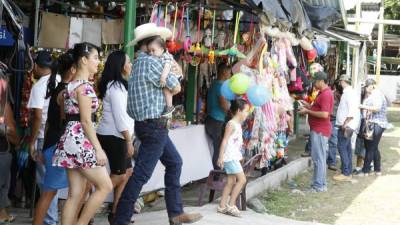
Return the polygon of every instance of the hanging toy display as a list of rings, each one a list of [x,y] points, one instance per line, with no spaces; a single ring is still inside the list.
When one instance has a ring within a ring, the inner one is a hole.
[[[212,23],[211,40],[210,47],[209,45],[210,50],[208,54],[208,60],[209,64],[215,64],[215,59],[214,42],[215,26],[215,20],[216,12],[214,9],[213,14],[212,20],[213,19]]]
[[[234,38],[233,45],[231,48],[220,51],[218,53],[219,56],[223,56],[226,55],[231,57],[246,58],[246,55],[239,51],[237,47],[237,39],[239,27],[240,17],[240,12],[237,12],[236,17],[235,25]]]
[[[172,33],[172,39],[169,41],[167,41],[167,47],[169,52],[173,54],[177,53],[181,48],[181,45],[174,40],[176,40],[175,33],[176,29],[176,25],[178,14],[178,4],[176,1],[175,6],[175,8],[174,19]],[[182,27],[182,22],[181,24]],[[182,21],[182,19],[180,20]],[[183,16],[182,17],[183,19]]]
[[[189,7],[187,7],[186,10],[186,37],[184,43],[184,50],[185,52],[189,52],[190,48],[192,44],[190,33],[190,22],[189,11]]]

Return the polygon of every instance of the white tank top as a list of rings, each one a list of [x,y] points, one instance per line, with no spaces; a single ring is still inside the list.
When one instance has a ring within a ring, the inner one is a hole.
[[[234,160],[240,160],[242,159],[242,155],[241,151],[243,144],[242,129],[241,124],[238,123],[233,120],[230,120],[227,125],[229,124],[233,125],[234,129],[233,132],[229,138],[224,152],[224,162],[226,162]]]

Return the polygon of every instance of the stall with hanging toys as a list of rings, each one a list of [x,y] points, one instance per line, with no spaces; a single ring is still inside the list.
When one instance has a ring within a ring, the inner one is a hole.
[[[309,79],[316,72],[324,70],[324,63],[331,67],[338,49],[329,50],[329,40],[315,35],[311,30],[311,25],[302,26],[298,25],[289,26],[273,18],[266,10],[246,4],[229,4],[224,1],[158,1],[154,2],[143,1],[138,4],[137,24],[152,22],[171,29],[173,36],[167,43],[168,50],[182,67],[184,72],[184,78],[182,82],[183,92],[174,97],[174,104],[177,108],[171,121],[171,129],[194,127],[203,123],[206,116],[206,97],[208,89],[217,75],[216,66],[222,62],[232,65],[232,77],[223,84],[220,92],[228,100],[243,98],[252,104],[252,113],[244,125],[244,154],[247,159],[257,154],[263,155],[259,168],[270,168],[274,165],[283,165],[287,156],[289,136],[293,134],[294,102],[298,99],[304,99],[312,103],[318,93],[313,90]],[[68,30],[59,33],[58,43],[47,42],[49,35],[55,32],[44,29],[39,32],[39,46],[52,50],[55,59],[62,51],[81,41],[94,41],[103,48],[103,57],[99,72],[94,78],[94,84],[99,77],[107,55],[111,51],[122,47],[123,20],[116,18],[111,19],[103,14],[90,15],[74,13],[68,16],[43,12],[42,28],[52,23],[52,27]],[[25,106],[29,98],[29,92],[32,85],[32,74],[27,74],[22,93],[21,126],[28,128],[29,111]],[[84,30],[98,30],[95,36],[86,34]],[[337,73],[337,66],[331,71],[326,69],[334,78]],[[297,17],[308,17],[304,10]],[[123,4],[119,4],[121,10],[120,17],[123,17]],[[101,118],[101,109],[96,117]]]
[[[320,64],[327,64],[323,58],[327,58],[329,46],[329,40],[315,35],[311,30],[311,26],[304,28],[301,35],[296,27],[290,32],[271,23],[269,18],[263,14],[258,15],[251,11],[244,11],[233,6],[220,8],[209,5],[183,3],[179,8],[178,2],[162,4],[158,2],[153,6],[151,21],[171,28],[175,35],[167,44],[169,51],[179,60],[185,71],[185,111],[180,111],[179,118],[189,122],[199,124],[204,121],[206,108],[206,94],[212,80],[216,78],[216,65],[222,61],[232,65],[232,77],[223,83],[221,90],[222,95],[228,100],[243,98],[252,104],[252,113],[244,126],[245,150],[246,159],[258,154],[262,154],[262,160],[259,165],[260,168],[270,168],[274,165],[283,165],[287,156],[289,135],[293,135],[294,105],[295,100],[304,99],[311,102],[316,98],[317,92],[312,88],[310,79],[313,74],[325,68]],[[332,68],[329,73],[336,77],[336,68]],[[178,123],[172,123],[175,128],[183,125]],[[307,16],[303,10],[302,16]],[[176,6],[168,10],[171,5]]]

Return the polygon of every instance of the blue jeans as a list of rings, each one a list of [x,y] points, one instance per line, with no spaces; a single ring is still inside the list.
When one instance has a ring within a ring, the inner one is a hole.
[[[326,137],[319,133],[314,132],[316,131],[311,131],[310,137],[311,143],[311,155],[314,167],[313,179],[311,187],[317,191],[326,191],[327,189],[327,184],[326,180],[327,168],[326,162],[328,147],[328,137]]]
[[[58,192],[56,195],[51,202],[51,203],[43,222],[44,225],[57,225],[58,221]],[[43,184],[45,172],[46,171],[45,167],[46,166],[37,161],[36,166],[36,181],[39,186],[41,192],[43,192]],[[40,154],[42,154],[42,150],[44,141],[44,139],[40,138],[37,141],[37,149]]]
[[[339,130],[338,133],[338,148],[341,160],[341,170],[342,174],[346,176],[350,176],[352,173],[352,152],[351,137],[347,138],[344,135],[344,130]]]
[[[328,142],[329,144],[329,149],[328,153],[327,162],[328,166],[336,166],[336,156],[338,140],[337,134],[338,136],[338,127],[334,126],[336,122],[332,122],[332,132],[331,137],[330,137]]]
[[[135,133],[141,142],[137,159],[136,160],[133,174],[129,179],[120,198],[115,215],[114,220],[114,225],[125,225],[129,224],[134,211],[134,205],[144,184],[146,184],[150,178],[159,159],[166,168],[164,180],[165,184],[165,199],[169,218],[177,216],[183,213],[183,207],[181,193],[180,179],[182,164],[182,160],[174,145],[168,135],[168,130],[163,126],[158,125],[156,122],[145,122],[135,121]]]

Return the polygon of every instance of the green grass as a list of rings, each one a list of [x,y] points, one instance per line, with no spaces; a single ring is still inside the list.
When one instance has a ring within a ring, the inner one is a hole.
[[[360,178],[354,177],[355,182],[336,182],[331,178],[336,174],[332,171],[328,171],[328,192],[322,193],[308,193],[304,191],[308,188],[311,182],[312,174],[312,169],[308,169],[292,180],[297,185],[296,189],[302,191],[301,193],[293,193],[291,188],[287,182],[283,183],[279,190],[273,191],[269,191],[261,196],[269,214],[304,221],[315,221],[328,224],[334,224],[338,216],[351,205],[353,200],[377,178],[375,177]],[[395,130],[389,131],[385,133],[386,137],[383,137],[380,144],[380,148],[382,157],[382,165],[383,173],[389,173],[391,168],[400,161],[399,151],[392,147],[399,147],[400,129],[400,112],[396,112],[390,113],[389,118],[395,126]]]

